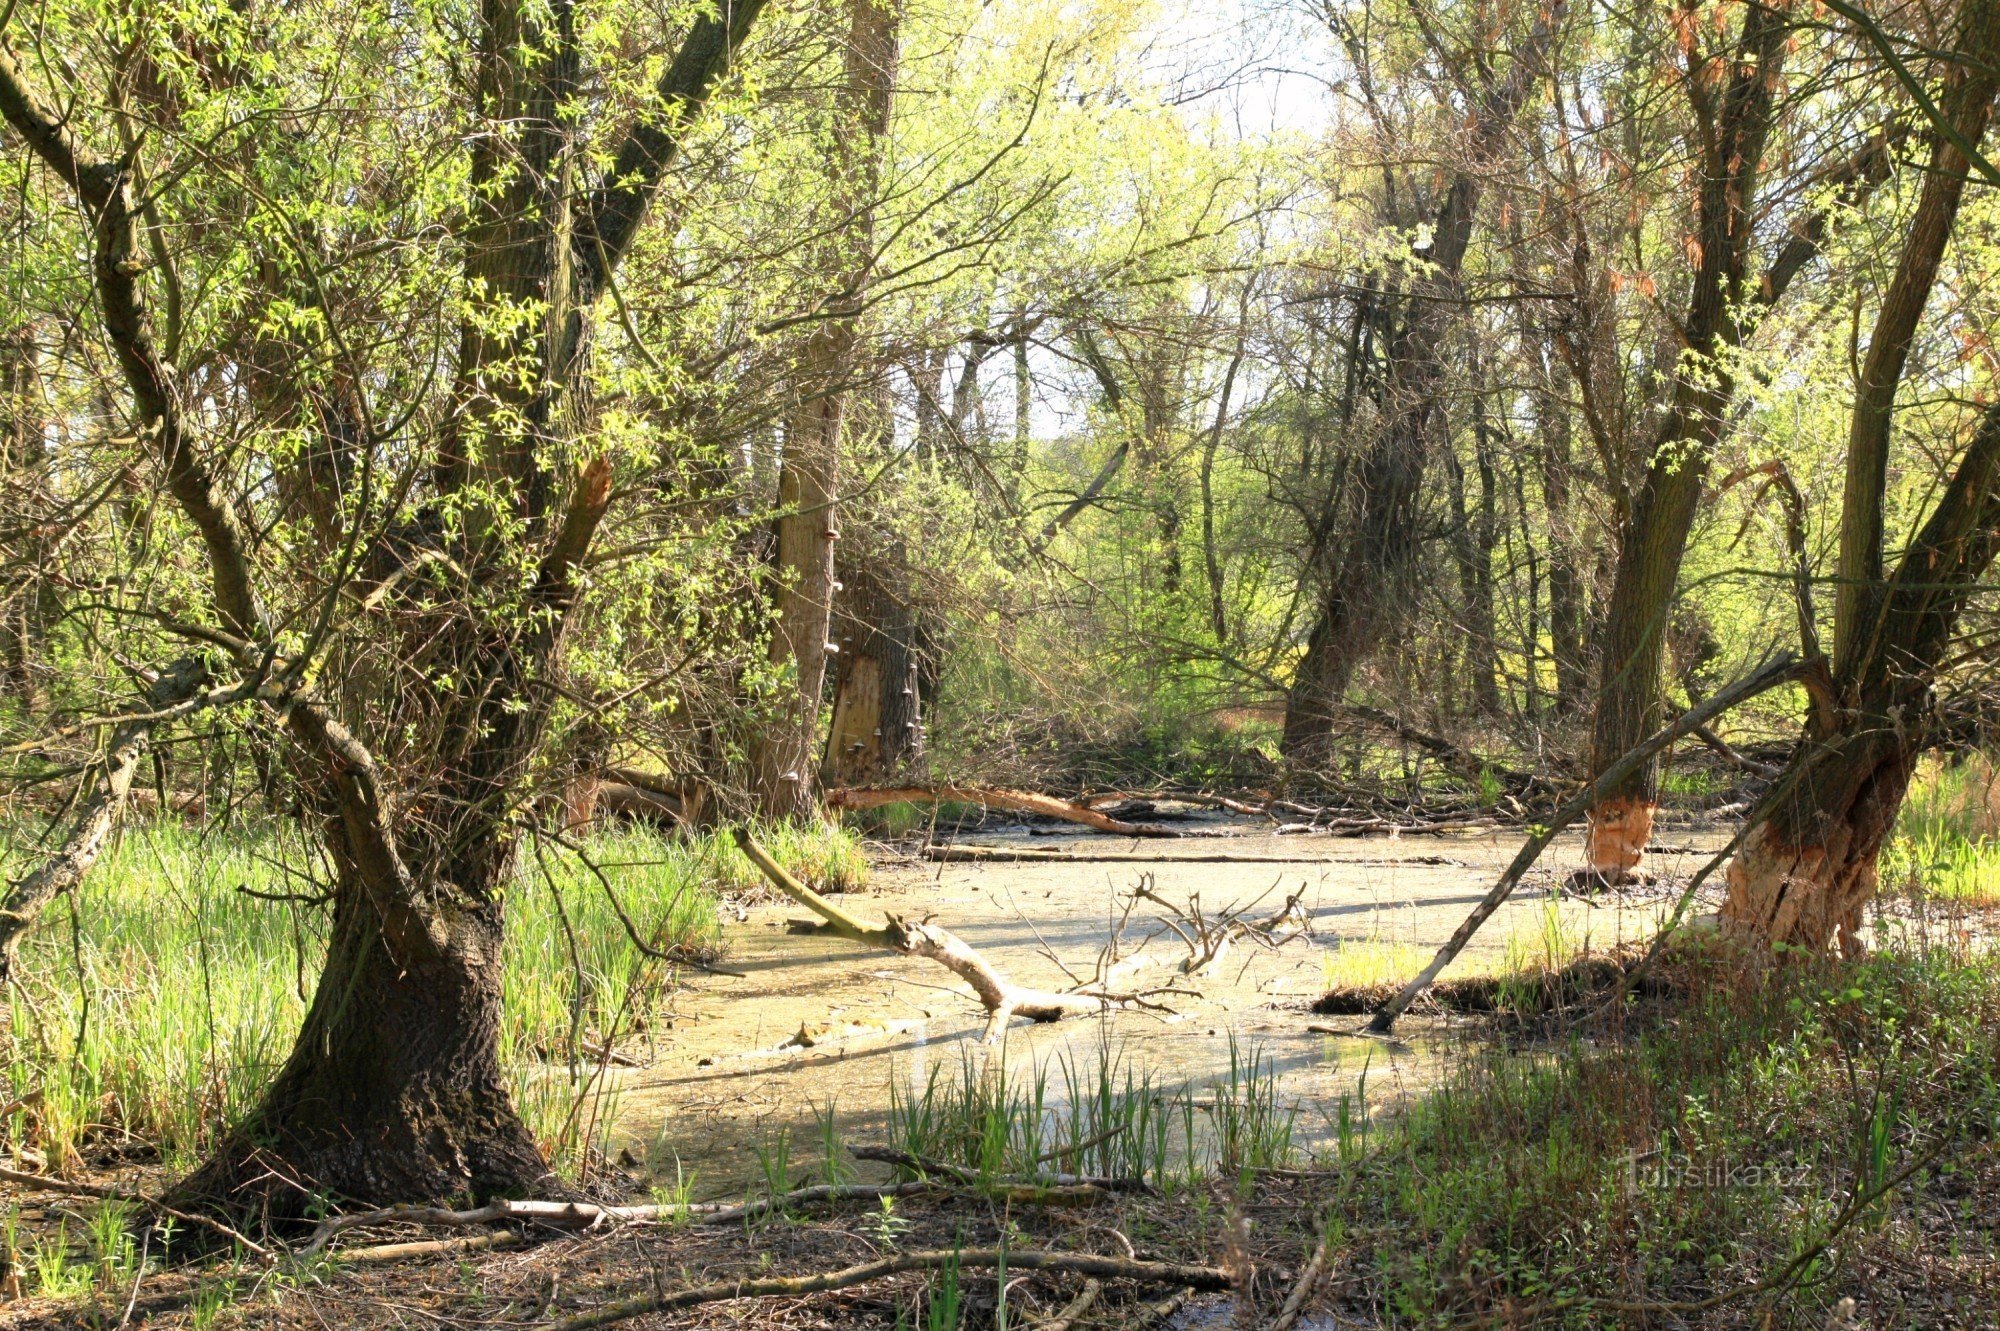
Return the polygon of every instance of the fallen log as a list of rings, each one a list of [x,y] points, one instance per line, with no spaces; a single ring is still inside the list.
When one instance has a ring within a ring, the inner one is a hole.
[[[819,916],[839,936],[898,954],[926,958],[943,966],[969,985],[989,1017],[984,1039],[991,1041],[1014,1015],[1038,1022],[1054,1022],[1071,1015],[1100,1012],[1117,1007],[1142,1007],[1163,1011],[1155,997],[1189,992],[1169,985],[1138,992],[1114,992],[1088,985],[1064,993],[1017,986],[989,964],[977,951],[949,931],[926,921],[910,921],[891,915],[879,926],[865,923],[807,887],[773,859],[743,827],[734,828],[735,843],[780,891]]]
[[[842,1289],[904,1273],[945,1269],[1067,1272],[1102,1279],[1126,1279],[1212,1291],[1235,1288],[1238,1275],[1227,1268],[1035,1250],[957,1249],[903,1253],[842,1270],[794,1277],[747,1278],[631,1297],[550,1325],[547,1331],[586,1331],[654,1313],[679,1310],[711,1303],[766,1297],[794,1297]]]
[[[925,1158],[891,1147],[861,1145],[848,1148],[855,1159],[878,1163],[887,1163],[912,1172],[949,1178],[968,1185],[994,1185],[1034,1188],[1073,1188],[1155,1195],[1157,1190],[1140,1178],[1056,1173],[1020,1179],[982,1179],[978,1171],[950,1163]]]
[[[1312,855],[1262,855],[1210,852],[1159,857],[1127,852],[1058,851],[1029,848],[944,845],[926,847],[920,852],[926,859],[947,863],[1112,863],[1129,862],[1139,864],[1270,864],[1274,865],[1331,864],[1381,867],[1394,865],[1456,863],[1439,856],[1421,856],[1398,859],[1334,859]]]
[[[1106,834],[1147,838],[1181,838],[1182,832],[1156,824],[1126,822],[1081,804],[1034,792],[975,786],[941,785],[900,787],[840,787],[826,794],[826,804],[829,809],[858,811],[900,803],[965,803],[1040,815],[1087,826]]]

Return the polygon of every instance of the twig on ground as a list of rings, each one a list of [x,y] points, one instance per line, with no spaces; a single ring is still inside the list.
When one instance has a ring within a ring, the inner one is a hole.
[[[1086,1280],[1081,1290],[1070,1302],[1052,1316],[1032,1324],[1031,1331],[1070,1331],[1077,1321],[1095,1305],[1103,1290],[1103,1282],[1093,1277]]]
[[[140,1192],[112,1186],[69,1182],[42,1175],[0,1167],[0,1180],[57,1193],[131,1202],[155,1213],[208,1229],[267,1260],[273,1259],[273,1251],[223,1222],[196,1212],[189,1212],[168,1206],[158,1199]]]
[[[1032,1250],[975,1249],[909,1252],[836,1271],[808,1275],[726,1281],[621,1300],[553,1324],[548,1331],[586,1331],[658,1312],[673,1311],[710,1303],[767,1297],[791,1297],[837,1290],[913,1271],[994,1269],[1072,1272],[1102,1279],[1127,1279],[1207,1290],[1230,1289],[1237,1283],[1236,1274],[1226,1268]]]
[[[1324,1276],[1329,1256],[1329,1238],[1323,1235],[1314,1248],[1311,1256],[1279,1311],[1267,1325],[1264,1331],[1292,1331]]]

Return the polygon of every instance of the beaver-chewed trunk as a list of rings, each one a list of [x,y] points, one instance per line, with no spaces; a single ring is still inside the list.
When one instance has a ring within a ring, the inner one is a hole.
[[[1878,855],[1893,826],[1908,784],[1915,754],[1913,746],[1879,730],[1857,742],[1823,748],[1799,763],[1785,797],[1769,819],[1754,827],[1727,871],[1727,896],[1721,914],[1725,927],[1767,946],[1778,944],[1822,953],[1837,942],[1845,956],[1859,955],[1863,911],[1876,892]]]
[[[1614,796],[1601,802],[1590,811],[1586,847],[1587,871],[1606,883],[1619,884],[1630,881],[1639,865],[1651,835],[1656,809],[1653,800],[1642,794]]]
[[[304,1218],[317,1198],[374,1205],[557,1195],[562,1189],[511,1102],[499,1057],[502,909],[499,903],[460,909],[445,927],[446,942],[431,955],[401,955],[362,892],[345,890],[340,895],[323,978],[292,1054],[260,1102],[211,1159],[176,1189],[178,1203],[280,1224]]]

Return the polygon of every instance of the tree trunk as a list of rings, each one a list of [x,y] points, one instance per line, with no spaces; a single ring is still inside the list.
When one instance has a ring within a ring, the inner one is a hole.
[[[53,550],[40,519],[49,501],[48,482],[49,457],[43,435],[46,412],[41,400],[39,352],[32,327],[23,323],[0,340],[0,481],[8,506],[8,520],[21,529],[20,544],[0,586],[0,686],[31,710],[36,707],[48,629],[62,611],[46,568]]]
[[[770,656],[773,666],[790,674],[774,704],[775,714],[761,726],[750,744],[751,781],[760,812],[771,818],[808,815],[816,808],[815,747],[826,669],[833,594],[842,396],[835,385],[849,364],[854,339],[849,328],[831,323],[817,331],[808,347],[805,378],[820,387],[819,395],[794,414],[788,426],[779,486],[774,569],[780,581],[775,594]]]
[[[1735,386],[1724,349],[1740,345],[1746,331],[1736,315],[1744,300],[1760,170],[1773,119],[1790,24],[1776,11],[1746,10],[1731,81],[1718,100],[1690,83],[1697,112],[1720,117],[1703,157],[1696,204],[1696,266],[1670,393],[1624,529],[1600,647],[1601,675],[1592,735],[1591,771],[1602,773],[1658,726],[1664,715],[1662,676],[1665,637],[1685,548],[1698,510],[1710,459],[1723,433]],[[1624,882],[1637,870],[1654,820],[1660,768],[1654,761],[1635,770],[1591,810],[1586,845],[1587,870],[1607,882]]]
[[[1784,813],[1755,826],[1729,867],[1722,917],[1730,926],[1768,943],[1779,942],[1819,953],[1837,941],[1844,955],[1859,955],[1863,910],[1876,892],[1878,855],[1894,826],[1917,755],[1907,743],[1880,743],[1878,731],[1817,752],[1800,764],[1795,776],[1808,793],[1786,804]]]
[[[1586,704],[1588,688],[1587,583],[1581,560],[1582,546],[1577,528],[1579,516],[1571,494],[1573,462],[1568,404],[1561,388],[1567,377],[1561,360],[1555,357],[1547,370],[1549,383],[1538,383],[1534,398],[1540,448],[1539,455],[1543,500],[1548,518],[1547,587],[1549,636],[1555,676],[1554,712],[1558,716],[1574,714]]]
[[[858,315],[873,259],[873,207],[879,168],[878,142],[887,131],[898,53],[897,7],[874,0],[849,0],[849,29],[844,55],[845,83],[836,98],[833,196],[837,215],[853,219],[831,246],[826,269],[842,284],[830,315],[810,339],[801,372],[807,398],[788,423],[779,486],[775,568],[779,579],[771,651],[772,664],[788,674],[774,715],[751,740],[751,784],[760,809],[768,817],[800,817],[816,810],[816,741],[829,652],[838,525],[839,475],[845,382],[852,374]]]
[[[1452,177],[1434,217],[1426,272],[1413,284],[1409,309],[1385,353],[1388,369],[1378,424],[1361,471],[1362,510],[1348,539],[1329,543],[1322,564],[1308,572],[1321,583],[1318,613],[1288,693],[1281,749],[1289,764],[1309,768],[1325,764],[1333,721],[1353,675],[1395,618],[1417,549],[1417,505],[1444,379],[1443,341],[1460,314],[1460,273],[1482,191],[1482,173],[1470,168]],[[1526,43],[1517,51],[1507,80],[1491,88],[1477,111],[1467,157],[1476,169],[1494,156],[1534,82],[1565,11],[1560,2],[1543,14]]]
[[[839,632],[833,710],[824,769],[826,782],[834,786],[880,784],[920,773],[924,747],[920,658],[923,635],[919,609],[894,592],[886,575],[900,571],[901,558],[893,554],[862,560],[858,567],[843,572],[842,622]]]
[[[513,1106],[500,1060],[502,906],[496,892],[488,905],[456,914],[447,945],[434,955],[404,955],[391,942],[366,893],[350,880],[339,894],[323,977],[293,1053],[260,1102],[212,1159],[175,1189],[181,1205],[223,1204],[244,1194],[260,1197],[269,1221],[303,1220],[318,1197],[384,1204],[432,1199],[546,1196],[564,1191]]]

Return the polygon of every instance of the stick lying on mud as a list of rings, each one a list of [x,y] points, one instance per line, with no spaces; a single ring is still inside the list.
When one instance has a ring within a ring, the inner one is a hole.
[[[591,1229],[607,1223],[645,1223],[663,1220],[682,1220],[701,1225],[726,1225],[758,1217],[773,1210],[826,1202],[912,1197],[939,1190],[936,1184],[922,1181],[887,1185],[815,1185],[741,1204],[716,1202],[615,1205],[563,1201],[499,1199],[481,1207],[459,1211],[438,1207],[401,1206],[329,1217],[320,1224],[301,1252],[309,1256],[322,1250],[336,1235],[349,1230],[395,1224],[442,1228],[466,1228],[513,1222],[562,1229]]]
[[[944,785],[883,788],[848,787],[830,791],[825,800],[830,809],[862,810],[898,803],[966,803],[1042,815],[1091,827],[1096,830],[1114,835],[1149,838],[1180,838],[1183,833],[1157,824],[1126,822],[1080,804],[1033,792],[973,786]]]
[[[1264,855],[1222,852],[1178,853],[1164,857],[1124,851],[1067,851],[1027,847],[934,845],[922,850],[923,858],[945,863],[1119,863],[1160,864],[1163,860],[1176,864],[1223,864],[1324,865],[1340,867],[1385,867],[1411,865],[1458,865],[1462,862],[1438,855],[1422,855],[1394,858],[1351,859],[1309,854],[1287,855]]]
[[[1756,671],[1726,686],[1700,705],[1684,713],[1618,759],[1589,787],[1558,809],[1546,826],[1530,837],[1497,882],[1425,968],[1375,1013],[1363,1029],[1369,1034],[1388,1034],[1397,1018],[1420,996],[1507,898],[1558,833],[1586,813],[1600,797],[1680,737],[1714,720],[1728,709],[1780,685],[1800,678],[1804,667],[1787,652]]]
[[[547,1331],[585,1331],[657,1312],[678,1310],[710,1303],[765,1297],[792,1297],[841,1289],[913,1271],[995,1269],[1071,1272],[1101,1279],[1131,1279],[1154,1284],[1173,1284],[1204,1290],[1228,1290],[1238,1283],[1236,1274],[1226,1268],[1034,1250],[970,1249],[910,1252],[837,1271],[799,1276],[735,1280],[634,1297],[552,1324]]]
[[[733,830],[737,845],[781,892],[821,917],[838,936],[903,955],[923,957],[937,962],[966,982],[989,1016],[984,1039],[993,1040],[1010,1017],[1018,1015],[1037,1022],[1054,1022],[1071,1015],[1100,1012],[1117,1006],[1165,1010],[1156,997],[1189,992],[1168,985],[1136,992],[1114,992],[1090,983],[1066,992],[1024,988],[1007,979],[970,946],[949,931],[924,921],[908,921],[891,914],[881,926],[870,926],[813,891],[774,860],[743,827]]]

